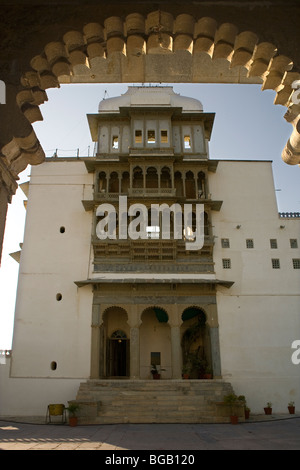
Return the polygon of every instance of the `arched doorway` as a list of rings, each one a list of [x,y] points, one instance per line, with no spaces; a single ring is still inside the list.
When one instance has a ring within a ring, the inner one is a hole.
[[[121,307],[113,306],[106,309],[103,315],[103,336],[102,351],[100,351],[100,370],[103,370],[101,375],[107,378],[114,378],[129,377],[130,373],[130,331],[127,322],[128,317],[126,311]]]
[[[189,377],[195,379],[208,377],[208,374],[212,374],[210,341],[209,328],[206,321],[207,319],[204,310],[198,307],[191,306],[184,310],[182,317],[183,322],[182,327],[181,345],[182,349],[183,373],[189,374]]]
[[[126,334],[123,330],[115,330],[111,336],[108,341],[108,349],[107,362],[108,376],[113,377],[129,377],[129,341]]]

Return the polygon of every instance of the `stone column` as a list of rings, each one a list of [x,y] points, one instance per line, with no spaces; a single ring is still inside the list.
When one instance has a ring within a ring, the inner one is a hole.
[[[8,204],[11,203],[12,197],[14,195],[17,188],[17,184],[11,173],[8,169],[0,157],[0,265],[1,263],[1,259],[3,242],[5,229]]]
[[[182,376],[182,355],[181,342],[180,327],[182,323],[181,316],[181,307],[174,303],[170,309],[169,307],[169,320],[168,322],[170,326],[171,330],[171,343],[172,365],[172,379],[180,379]]]
[[[211,348],[212,364],[213,374],[214,378],[221,378],[221,364],[220,355],[219,334],[219,329],[216,325],[216,327],[210,327],[210,334]]]
[[[5,187],[3,183],[4,182],[0,182],[0,263],[1,265],[1,260],[3,241],[6,222],[6,218],[8,205],[8,195]]]
[[[131,327],[130,330],[130,378],[132,379],[136,379],[140,378],[140,340],[139,327]]]
[[[180,325],[177,325],[171,324],[171,340],[172,362],[172,378],[175,379],[180,379],[182,376],[182,354],[181,350],[180,331]]]
[[[7,210],[7,206],[17,189],[17,184],[18,174],[24,170],[28,164],[35,165],[41,163],[45,157],[44,153],[32,127],[31,123],[42,119],[41,113],[38,105],[32,102],[32,98],[37,98],[29,88],[20,90],[19,84],[19,78],[10,76],[10,82],[5,84],[5,103],[0,104],[0,212],[0,259],[1,257],[3,240]]]
[[[90,377],[93,379],[98,379],[101,374],[101,377],[104,373],[100,374],[100,370],[102,361],[100,361],[101,339],[101,333],[103,329],[103,325],[99,325],[99,305],[92,305],[92,321],[91,328],[92,326],[91,337],[91,360]],[[103,363],[102,366],[103,368]]]
[[[128,322],[127,322],[130,327],[130,379],[140,379],[140,334],[139,330],[141,322],[139,313],[138,305],[132,305],[127,307],[128,317]]]
[[[218,315],[217,306],[216,302],[206,306],[207,322],[209,328],[210,336],[211,355],[213,374],[214,378],[221,378],[221,362],[220,353],[219,334]]]

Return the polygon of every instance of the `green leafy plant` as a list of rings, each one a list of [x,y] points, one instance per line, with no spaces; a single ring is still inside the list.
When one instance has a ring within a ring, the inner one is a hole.
[[[236,394],[229,394],[225,396],[224,397],[224,403],[232,405],[233,404],[237,402],[238,400],[238,398]]]
[[[70,403],[68,407],[66,409],[70,414],[70,415],[74,417],[76,416],[76,412],[79,410],[80,406],[78,404],[74,403]]]

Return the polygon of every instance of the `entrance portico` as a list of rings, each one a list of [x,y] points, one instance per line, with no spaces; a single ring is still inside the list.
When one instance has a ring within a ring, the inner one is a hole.
[[[183,354],[182,341],[184,334],[197,320],[197,313],[202,313],[205,318],[206,334],[200,345],[195,343],[195,347],[201,348],[215,379],[221,377],[221,362],[220,357],[217,308],[215,293],[215,284],[199,283],[195,285],[170,283],[166,279],[165,283],[143,284],[139,283],[123,284],[104,283],[99,279],[76,282],[77,286],[89,283],[94,284],[94,295],[92,321],[91,361],[91,379],[108,378],[113,378],[111,373],[112,335],[116,336],[122,332],[123,337],[117,338],[127,344],[119,350],[127,357],[122,359],[128,364],[125,373],[119,375],[132,379],[151,379],[151,359],[154,353],[158,354],[159,360],[158,364],[162,379],[182,379]],[[124,303],[111,303],[112,292],[118,292],[119,301],[124,300]],[[184,313],[193,310],[193,314],[187,320]],[[161,295],[152,295],[160,291]],[[116,348],[113,354],[118,353]],[[115,378],[120,378],[118,373]],[[230,283],[224,283],[229,287]]]

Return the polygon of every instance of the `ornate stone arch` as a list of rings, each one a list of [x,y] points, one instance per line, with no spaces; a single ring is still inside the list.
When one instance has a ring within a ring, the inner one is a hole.
[[[21,79],[21,89],[17,95],[17,104],[30,124],[43,119],[39,107],[47,98],[46,89],[54,87],[59,87],[61,83],[75,82],[79,83],[96,82],[194,82],[262,83],[262,90],[271,89],[276,91],[275,104],[280,104],[287,107],[286,120],[293,125],[293,132],[282,154],[282,158],[286,163],[295,164],[300,162],[300,129],[299,116],[300,108],[293,89],[295,81],[300,79],[300,74],[293,71],[293,61],[278,51],[276,45],[268,42],[260,42],[258,36],[252,31],[238,31],[237,25],[230,23],[219,24],[213,17],[205,17],[195,18],[192,14],[182,13],[174,17],[170,12],[154,11],[146,15],[139,13],[130,13],[124,19],[117,16],[107,17],[102,24],[95,22],[84,25],[82,31],[72,30],[64,34],[61,40],[50,42],[46,45],[40,55],[33,57],[30,63],[31,69],[24,73]],[[31,126],[31,133],[26,137],[16,136],[0,150],[7,160],[11,171],[17,174],[29,164],[40,164],[44,158],[44,153]],[[164,66],[160,67],[160,61]]]
[[[140,317],[142,320],[142,316],[146,310],[154,310],[156,317],[158,321],[164,323],[168,323],[169,318],[170,318],[168,313],[165,308],[155,304],[156,305],[152,305],[145,307],[141,313]]]
[[[126,305],[120,304],[114,304],[110,305],[106,305],[101,307],[103,308],[100,308],[100,316],[99,321],[100,319],[100,324],[103,323],[105,316],[108,312],[110,310],[116,308],[122,310],[127,316],[127,320],[128,318],[128,312],[126,308]]]
[[[193,304],[191,305],[190,305],[183,310],[181,316],[182,321],[184,321],[184,319],[183,317],[185,312],[186,312],[191,309],[195,309],[195,310],[199,311],[199,315],[201,312],[205,318],[205,322],[207,322],[208,315],[203,307],[199,307],[198,305]]]

